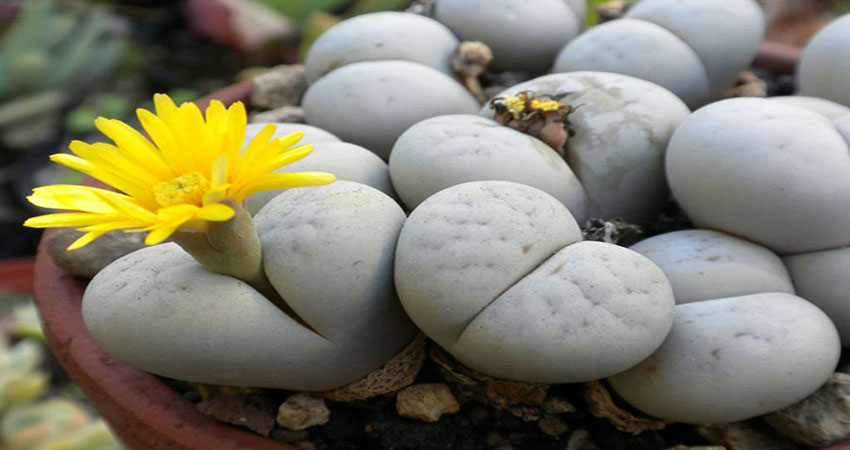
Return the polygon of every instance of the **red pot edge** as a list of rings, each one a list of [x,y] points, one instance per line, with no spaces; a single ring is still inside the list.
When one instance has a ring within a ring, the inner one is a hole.
[[[17,291],[31,293],[33,289],[33,277],[35,258],[31,256],[7,259],[0,261],[0,291],[4,290]]]
[[[767,41],[761,44],[757,55],[753,62],[754,66],[766,69],[776,74],[783,75],[789,75],[794,74],[797,63],[802,55],[803,49],[799,47],[782,43]]]
[[[216,421],[198,411],[193,403],[178,394],[154,376],[117,361],[97,344],[86,328],[81,315],[81,303],[84,284],[52,261],[44,244],[54,231],[49,230],[44,233],[35,258],[33,278],[34,299],[42,317],[44,330],[50,348],[66,371],[125,444],[132,449],[163,449],[186,450],[208,449],[225,450],[297,450],[296,448]],[[197,103],[203,110],[213,98],[229,104],[237,101],[247,102],[251,87],[250,80],[229,87],[201,99]]]

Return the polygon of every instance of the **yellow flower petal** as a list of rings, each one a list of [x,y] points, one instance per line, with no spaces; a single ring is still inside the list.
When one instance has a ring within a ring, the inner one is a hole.
[[[129,232],[147,232],[146,244],[162,242],[182,227],[203,232],[209,222],[229,221],[236,212],[222,200],[242,201],[246,196],[265,190],[326,184],[335,180],[334,175],[316,172],[276,173],[284,166],[305,157],[313,148],[309,145],[294,147],[303,136],[300,131],[274,140],[275,127],[270,123],[243,149],[247,119],[244,105],[239,101],[226,108],[221,102],[212,101],[204,113],[192,102],[177,106],[167,95],[157,94],[154,98],[154,112],[138,108],[137,115],[148,137],[120,121],[103,118],[95,120],[96,127],[115,144],[73,141],[70,146],[72,154],[52,154],[51,160],[97,179],[122,192],[118,192],[83,186],[58,185],[36,188],[28,198],[33,204],[47,208],[71,211],[33,217],[24,223],[31,227],[75,227],[86,233],[70,247],[79,249],[108,231],[123,229]]]
[[[94,213],[55,213],[45,215],[37,216],[27,219],[22,225],[33,228],[48,228],[75,227],[93,225],[120,218],[120,216],[110,216]]]
[[[66,250],[74,250],[82,247],[92,242],[92,241],[106,233],[106,231],[91,231],[86,233],[82,236],[73,242]]]
[[[214,222],[223,222],[231,219],[235,215],[235,211],[228,206],[219,203],[208,205],[203,207],[197,212],[195,217],[200,220]]]
[[[233,197],[238,199],[247,197],[255,193],[269,190],[284,189],[297,187],[316,186],[328,184],[333,182],[337,179],[333,174],[318,172],[296,172],[294,173],[275,173],[266,175],[246,185],[241,192],[234,193]]]

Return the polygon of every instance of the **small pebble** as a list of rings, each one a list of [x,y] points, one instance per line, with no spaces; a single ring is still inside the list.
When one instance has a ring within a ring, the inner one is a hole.
[[[459,405],[446,384],[419,384],[408,387],[398,392],[396,400],[396,409],[401,416],[417,419],[428,422],[437,422],[442,414],[452,414],[459,411]]]
[[[801,444],[811,447],[825,447],[850,438],[850,374],[842,373],[835,373],[818,391],[802,401],[779,411],[770,414],[765,417],[766,422],[779,433]]]
[[[145,233],[128,233],[119,230],[108,232],[88,245],[79,249],[68,251],[67,247],[84,233],[68,228],[63,228],[58,230],[46,240],[47,251],[55,263],[74,275],[87,278],[91,278],[108,265],[119,258],[134,251],[144,247]]]
[[[556,437],[561,435],[569,430],[569,427],[564,420],[556,416],[545,416],[536,423],[542,432],[550,436]]]
[[[544,402],[543,407],[544,411],[549,414],[553,414],[570,413],[578,411],[575,406],[565,399],[557,397],[550,397]]]
[[[326,424],[329,420],[330,413],[323,399],[300,394],[296,394],[289,397],[279,408],[276,421],[280,425],[290,430],[303,430],[312,426]]]

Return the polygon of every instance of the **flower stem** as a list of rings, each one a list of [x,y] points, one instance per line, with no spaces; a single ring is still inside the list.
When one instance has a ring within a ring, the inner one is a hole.
[[[290,316],[297,317],[286,304],[267,278],[263,267],[261,244],[256,232],[250,215],[241,204],[226,200],[225,203],[236,211],[234,217],[226,222],[209,222],[207,232],[180,230],[173,234],[173,240],[209,271],[233,277],[247,283]]]

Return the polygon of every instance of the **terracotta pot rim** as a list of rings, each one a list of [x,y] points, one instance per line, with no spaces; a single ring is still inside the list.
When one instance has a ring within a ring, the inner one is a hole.
[[[0,291],[7,290],[24,292],[28,293],[33,291],[33,277],[35,258],[31,256],[25,257],[18,257],[2,260],[0,260]]]

